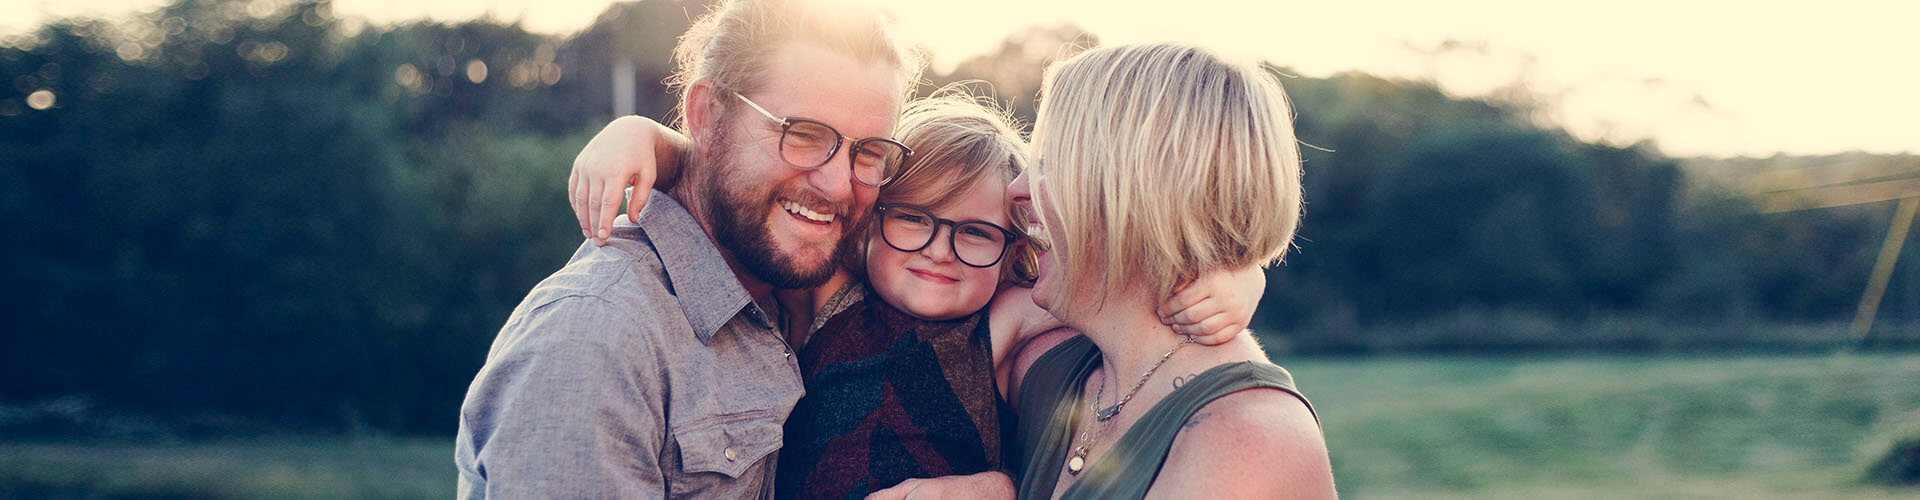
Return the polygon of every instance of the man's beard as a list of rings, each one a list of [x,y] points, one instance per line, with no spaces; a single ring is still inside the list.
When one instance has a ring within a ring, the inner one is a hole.
[[[716,242],[734,256],[735,260],[752,276],[776,288],[787,289],[809,288],[823,284],[833,275],[836,261],[831,254],[814,263],[800,263],[794,256],[781,254],[770,231],[769,209],[778,196],[810,206],[823,206],[818,195],[802,189],[777,194],[750,179],[723,174],[719,170],[733,167],[737,145],[732,143],[730,134],[723,133],[697,161],[701,176],[705,181],[705,210]],[[846,229],[853,226],[852,214],[843,207],[837,213],[842,230],[832,248],[837,251],[849,233]],[[727,124],[721,124],[717,129],[728,130]]]

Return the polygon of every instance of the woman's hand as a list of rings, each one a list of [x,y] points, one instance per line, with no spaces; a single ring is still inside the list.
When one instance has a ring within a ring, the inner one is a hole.
[[[866,496],[867,500],[926,500],[949,499],[1012,499],[1017,495],[1010,477],[1001,472],[992,471],[969,475],[909,479],[893,487],[878,491]]]
[[[1246,329],[1265,290],[1265,271],[1257,265],[1238,270],[1216,269],[1203,274],[1195,280],[1176,287],[1175,292],[1157,311],[1163,323],[1169,325],[1177,334],[1192,335],[1200,344],[1217,345],[1230,341]]]
[[[657,185],[663,187],[672,185],[679,172],[680,153],[688,148],[689,140],[679,133],[645,117],[626,116],[614,120],[594,136],[574,161],[568,182],[569,188],[568,199],[581,227],[583,237],[594,240],[597,245],[604,245],[627,187],[633,186],[637,195],[628,202],[627,213],[631,220],[637,220],[649,192]]]

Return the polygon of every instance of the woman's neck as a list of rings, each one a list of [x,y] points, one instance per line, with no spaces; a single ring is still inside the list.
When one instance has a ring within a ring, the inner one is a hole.
[[[1129,299],[1122,295],[1110,297],[1105,306],[1079,320],[1067,322],[1082,332],[1100,348],[1104,364],[1089,383],[1097,385],[1104,383],[1107,388],[1099,406],[1104,408],[1116,404],[1143,379],[1142,375],[1153,369],[1142,389],[1122,410],[1122,420],[1130,421],[1142,413],[1173,390],[1176,378],[1184,379],[1220,364],[1265,358],[1264,354],[1249,336],[1241,335],[1222,345],[1181,345],[1187,338],[1174,333],[1170,327],[1161,323],[1152,303],[1143,298]]]

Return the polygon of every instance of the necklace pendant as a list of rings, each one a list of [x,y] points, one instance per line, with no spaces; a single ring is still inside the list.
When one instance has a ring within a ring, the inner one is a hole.
[[[1067,469],[1070,474],[1076,475],[1082,471],[1085,465],[1084,457],[1076,456],[1071,457],[1067,463]]]
[[[1116,416],[1121,409],[1119,405],[1115,405],[1098,411],[1095,416],[1097,420],[1102,422],[1110,420]]]

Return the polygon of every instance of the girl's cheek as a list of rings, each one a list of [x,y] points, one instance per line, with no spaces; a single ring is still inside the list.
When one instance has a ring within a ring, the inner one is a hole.
[[[998,289],[1000,273],[999,265],[988,268],[968,268],[966,278],[968,284],[966,301],[970,307],[977,301],[978,308],[984,308]]]

